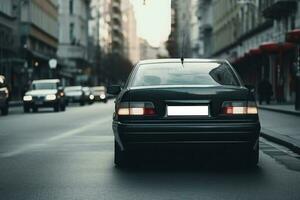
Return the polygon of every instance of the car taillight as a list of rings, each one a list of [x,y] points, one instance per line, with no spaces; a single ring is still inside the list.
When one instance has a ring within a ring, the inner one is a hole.
[[[121,102],[117,112],[119,116],[151,116],[156,114],[156,112],[153,103],[149,102],[123,102],[122,104]]]
[[[253,101],[225,101],[227,102],[223,102],[222,107],[222,114],[231,115],[237,115],[252,114],[256,114],[258,113],[256,105],[257,104]]]

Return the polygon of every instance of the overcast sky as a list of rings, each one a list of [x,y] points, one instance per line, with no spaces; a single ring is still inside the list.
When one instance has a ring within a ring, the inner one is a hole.
[[[144,4],[144,0],[131,0],[134,7],[137,24],[137,31],[139,36],[147,40],[150,44],[150,45],[158,47],[162,42],[166,41],[170,32],[171,16],[171,0],[145,0],[145,6]]]

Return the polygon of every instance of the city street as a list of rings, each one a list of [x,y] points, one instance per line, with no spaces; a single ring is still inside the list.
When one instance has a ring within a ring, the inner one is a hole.
[[[119,169],[114,166],[113,159],[113,135],[111,126],[114,103],[111,99],[107,104],[99,103],[82,107],[72,105],[64,112],[55,113],[50,110],[42,109],[37,113],[24,113],[21,107],[12,107],[8,116],[0,117],[0,199],[6,200],[65,199],[120,199],[124,200],[143,199],[270,199],[299,199],[300,193],[299,187],[300,183],[300,157],[283,147],[265,140],[261,138],[260,147],[260,161],[257,168],[247,168],[240,166],[228,166],[212,162],[203,163],[196,166],[189,162],[178,165],[168,165],[162,162],[154,164],[138,166],[128,169]],[[267,123],[265,121],[272,112],[264,111],[262,123]],[[272,125],[268,122],[267,127]]]

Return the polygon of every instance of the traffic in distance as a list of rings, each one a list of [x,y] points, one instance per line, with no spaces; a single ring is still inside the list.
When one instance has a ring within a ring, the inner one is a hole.
[[[133,162],[140,162],[140,157],[135,153],[156,149],[170,150],[174,148],[184,151],[189,147],[200,148],[205,146],[231,150],[235,153],[241,154],[246,163],[250,166],[255,166],[259,159],[259,142],[260,124],[255,100],[253,87],[245,85],[233,67],[225,60],[189,59],[157,59],[153,60],[140,61],[134,68],[127,82],[123,87],[115,85],[108,88],[108,93],[118,95],[115,102],[115,111],[113,115],[113,130],[115,138],[114,163],[120,167],[128,166]]]
[[[91,104],[96,101],[103,102],[107,103],[107,95],[105,86],[98,86],[93,88],[84,86],[69,86],[65,87],[61,85],[61,81],[58,79],[43,79],[39,80],[33,80],[28,91],[26,91],[23,97],[23,109],[25,113],[33,112],[37,112],[41,108],[52,108],[54,112],[65,111],[66,107],[71,103],[79,103],[81,107],[87,104]],[[0,110],[2,115],[8,115],[9,111],[10,92],[5,81],[5,77],[0,74]]]

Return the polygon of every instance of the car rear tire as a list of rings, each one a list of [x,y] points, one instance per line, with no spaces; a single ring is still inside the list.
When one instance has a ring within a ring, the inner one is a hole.
[[[33,111],[34,113],[38,112],[38,107],[33,107]]]
[[[84,100],[81,100],[80,102],[80,106],[84,106],[85,104]]]
[[[60,111],[65,111],[66,107],[65,103],[62,103],[60,109],[62,110]]]
[[[259,144],[257,144],[255,148],[256,149],[251,149],[247,157],[248,161],[248,164],[251,166],[249,167],[253,167],[257,166],[257,165],[259,161]]]
[[[6,106],[1,109],[1,113],[3,116],[8,115],[8,106]]]
[[[120,147],[116,141],[115,140],[114,147],[114,162],[116,167],[121,168],[127,167],[129,162],[128,161],[129,156],[128,156],[127,152],[122,151],[120,148]]]
[[[28,106],[23,106],[24,113],[29,113],[30,111],[30,107]]]
[[[53,110],[55,111],[53,112],[59,112],[59,104],[57,103],[58,104],[54,104]]]

